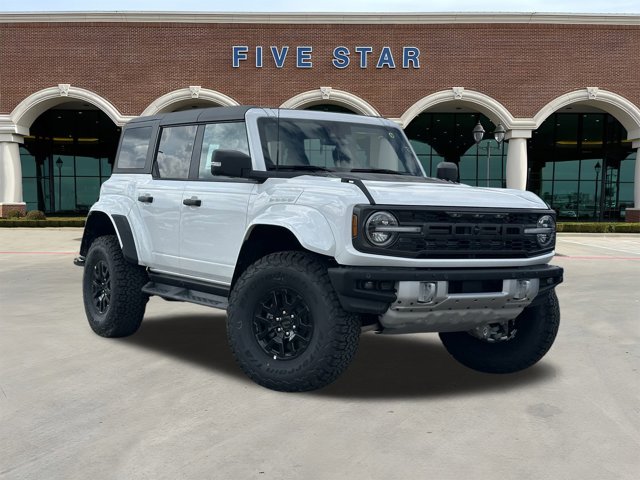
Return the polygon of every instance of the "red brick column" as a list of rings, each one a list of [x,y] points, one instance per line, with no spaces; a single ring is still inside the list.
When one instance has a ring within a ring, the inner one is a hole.
[[[627,208],[626,211],[625,218],[626,222],[640,222],[640,208]]]

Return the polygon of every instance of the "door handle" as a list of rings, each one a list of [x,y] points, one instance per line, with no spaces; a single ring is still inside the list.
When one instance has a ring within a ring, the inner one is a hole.
[[[142,195],[138,196],[138,201],[144,203],[152,203],[153,201],[153,196],[147,195]]]
[[[183,204],[187,206],[193,206],[200,207],[202,202],[200,201],[202,200],[195,198],[197,197],[193,197],[188,199],[183,199]]]

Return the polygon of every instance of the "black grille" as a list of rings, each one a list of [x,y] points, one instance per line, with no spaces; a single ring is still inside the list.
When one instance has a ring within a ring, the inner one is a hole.
[[[373,209],[367,205],[356,209],[360,226],[359,230],[360,234],[354,241],[355,248],[364,252],[413,258],[435,258],[466,259],[477,258],[525,258],[542,254],[553,250],[554,245],[542,249],[538,243],[536,234],[525,234],[524,229],[537,227],[537,222],[541,215],[555,215],[554,211],[546,210],[524,211],[520,210],[458,209],[430,207],[424,209],[377,206]],[[400,233],[394,243],[384,248],[374,246],[364,238],[364,224],[370,213],[381,210],[389,211],[395,215],[401,226],[420,226],[421,233]]]

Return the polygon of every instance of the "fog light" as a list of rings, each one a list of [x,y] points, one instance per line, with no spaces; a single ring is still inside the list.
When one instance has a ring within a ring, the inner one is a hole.
[[[420,282],[419,294],[417,301],[420,303],[432,303],[436,295],[437,287],[437,283],[433,282]]]
[[[526,298],[531,284],[530,280],[517,280],[515,292],[513,298],[515,300],[521,300]]]

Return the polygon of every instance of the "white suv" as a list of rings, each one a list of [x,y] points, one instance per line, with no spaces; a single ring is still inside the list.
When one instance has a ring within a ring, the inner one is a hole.
[[[458,361],[479,371],[498,373],[514,372],[532,366],[549,350],[557,333],[560,314],[554,289],[562,280],[562,269],[548,264],[555,252],[555,213],[533,193],[502,189],[474,188],[456,183],[456,165],[441,163],[438,179],[427,177],[402,130],[390,120],[344,114],[245,107],[222,107],[135,118],[124,127],[113,174],[101,189],[100,198],[90,211],[76,264],[84,266],[83,287],[85,309],[93,331],[105,337],[129,336],[139,329],[149,295],[226,309],[229,342],[242,369],[257,383],[280,391],[309,391],[329,384],[347,368],[356,351],[361,330],[389,333],[439,332],[445,347]]]

